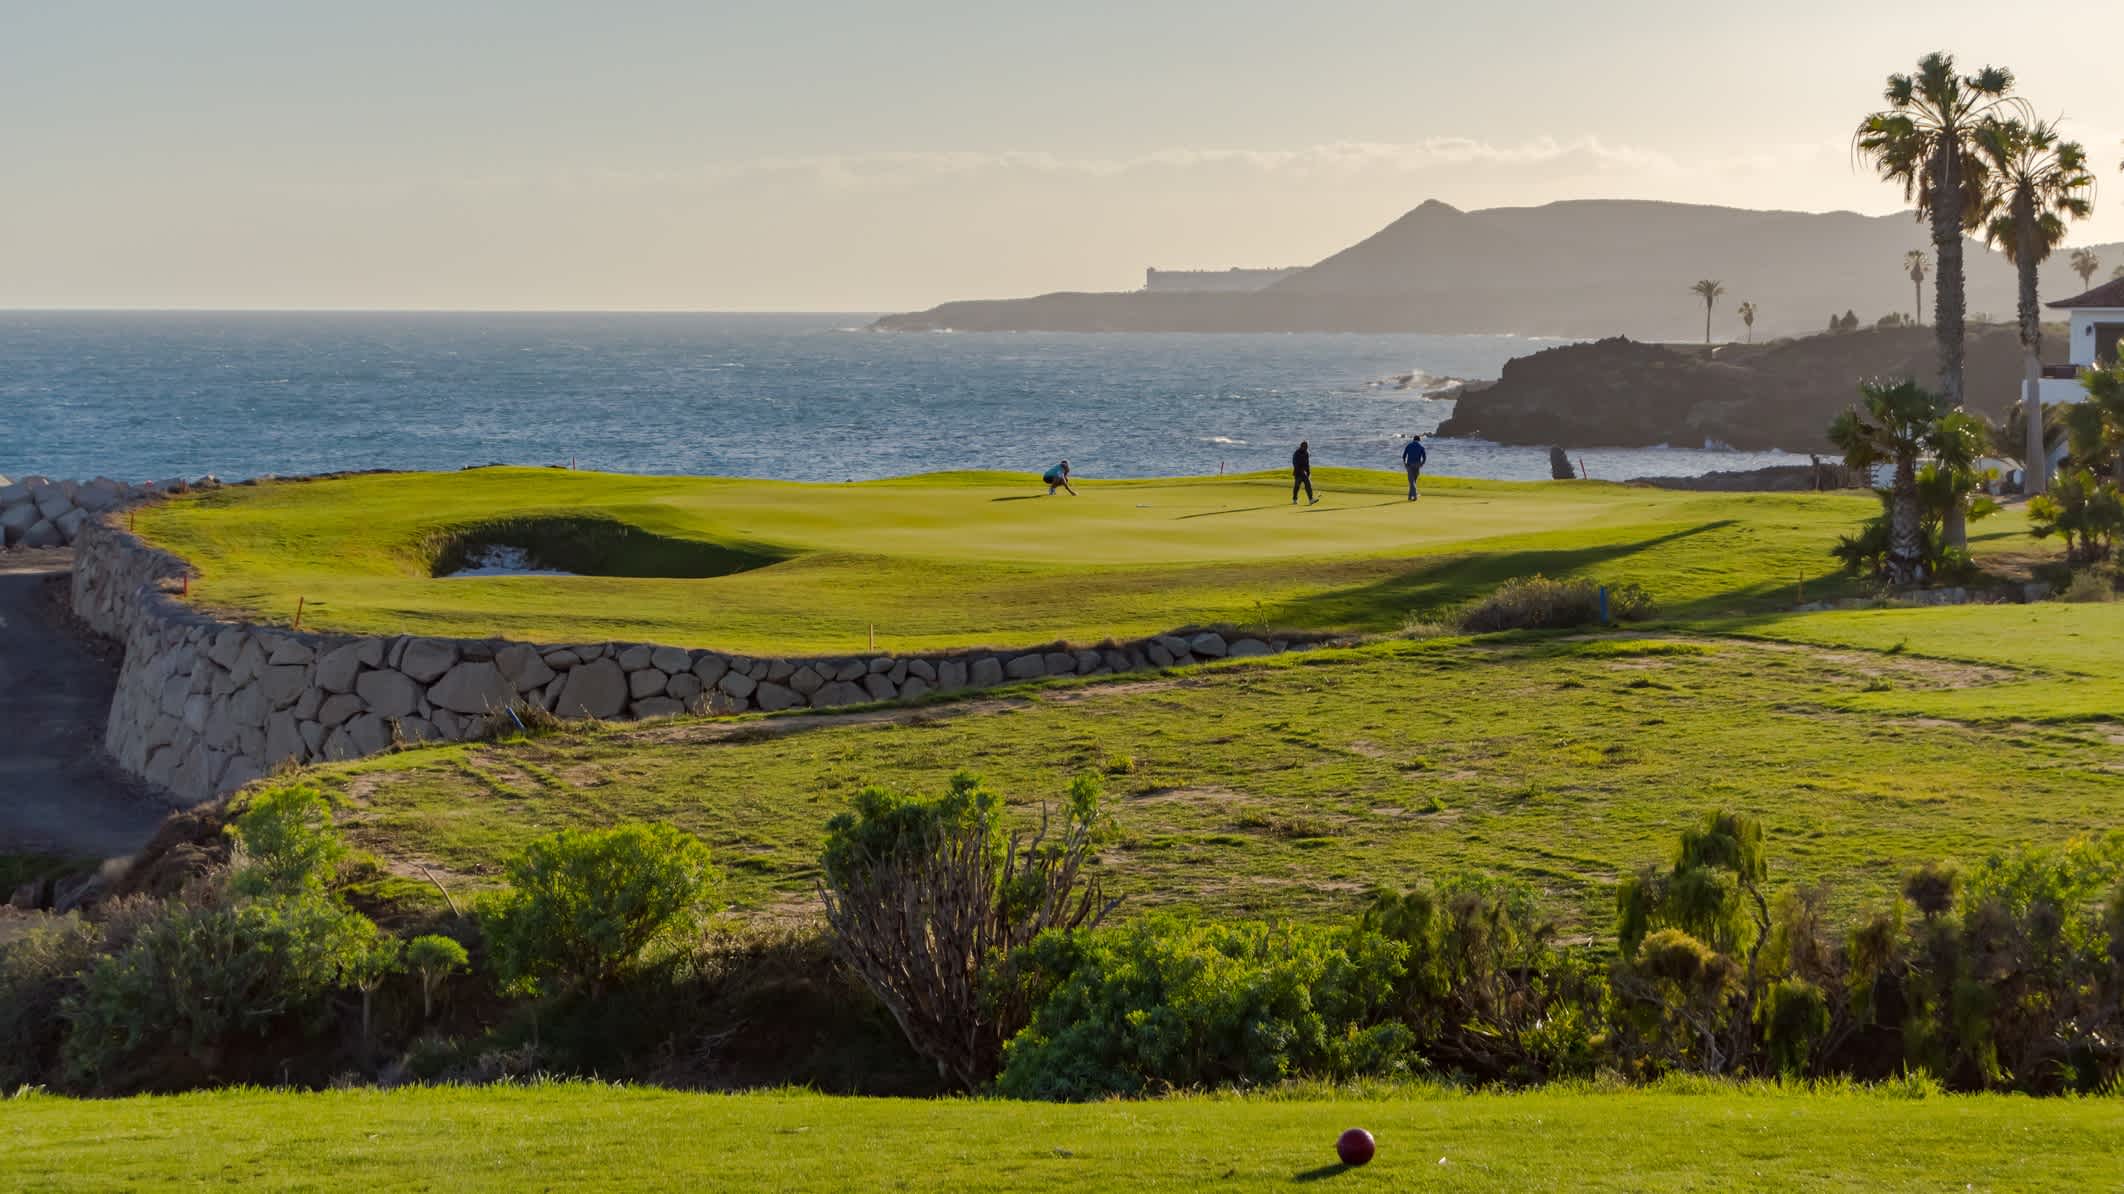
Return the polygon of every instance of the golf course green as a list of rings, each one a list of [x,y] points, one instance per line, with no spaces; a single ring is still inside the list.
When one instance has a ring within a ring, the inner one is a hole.
[[[846,484],[629,476],[518,468],[260,483],[195,494],[140,512],[137,531],[195,565],[194,600],[209,609],[266,622],[330,631],[502,637],[536,641],[633,640],[764,653],[880,649],[905,650],[1128,638],[1195,624],[1341,633],[1386,632],[1458,605],[1508,579],[1538,573],[1644,584],[1668,613],[1733,613],[1774,609],[1841,590],[1824,547],[1876,508],[1867,495],[1698,494],[1594,483],[1510,483],[1436,478],[1412,504],[1398,475],[1323,469],[1318,506],[1293,506],[1282,474],[1079,483],[1080,496],[1049,496],[1035,478],[1001,473],[951,474]],[[528,550],[535,562],[585,575],[442,577],[474,547],[499,544]],[[2025,545],[2010,515],[1981,528]]]

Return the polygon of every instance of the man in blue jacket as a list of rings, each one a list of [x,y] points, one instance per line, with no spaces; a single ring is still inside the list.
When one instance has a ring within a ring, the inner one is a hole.
[[[1412,435],[1402,454],[1408,481],[1408,500],[1413,501],[1419,498],[1418,485],[1420,473],[1427,459],[1427,450],[1422,443],[1420,435]]]

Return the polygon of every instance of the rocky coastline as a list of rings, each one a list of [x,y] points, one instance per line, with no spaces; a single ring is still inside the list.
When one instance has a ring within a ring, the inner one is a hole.
[[[1759,343],[1705,346],[1647,343],[1619,337],[1546,349],[1508,362],[1495,383],[1464,394],[1438,431],[1440,436],[1479,438],[1510,445],[1637,448],[1663,445],[1828,453],[1825,429],[1835,415],[1855,400],[1857,383],[1867,378],[1934,377],[1934,330],[1907,326]],[[2022,365],[2018,333],[2008,326],[1972,326],[1966,349],[1966,385],[1972,410],[1999,419],[2019,393]]]

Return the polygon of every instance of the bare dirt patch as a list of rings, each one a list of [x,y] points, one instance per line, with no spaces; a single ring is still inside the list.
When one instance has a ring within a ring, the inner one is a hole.
[[[1130,804],[1185,804],[1208,809],[1228,808],[1232,803],[1246,800],[1245,794],[1225,788],[1211,786],[1198,787],[1155,788],[1127,797]]]
[[[2024,674],[2013,669],[1920,655],[1823,647],[1814,644],[1745,639],[1745,647],[1776,653],[1802,654],[1820,662],[1842,666],[1864,674],[1886,676],[1892,679],[1917,681],[1924,687],[1956,688],[2005,683],[2024,678]]]

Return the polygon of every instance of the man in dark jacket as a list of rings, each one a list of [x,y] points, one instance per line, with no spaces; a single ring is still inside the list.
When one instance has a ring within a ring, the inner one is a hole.
[[[1308,442],[1302,441],[1292,456],[1293,490],[1292,504],[1297,504],[1299,492],[1302,486],[1310,504],[1317,504],[1319,499],[1315,496],[1310,479],[1310,459]]]
[[[1402,454],[1408,481],[1408,500],[1414,501],[1419,499],[1418,484],[1421,471],[1427,459],[1427,450],[1421,441],[1421,435],[1412,435]]]

